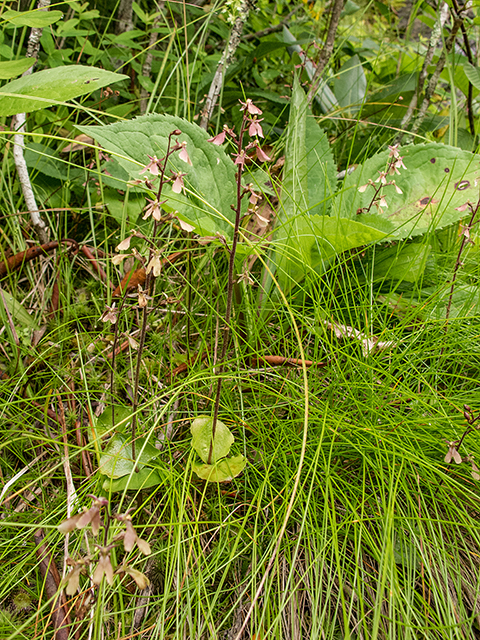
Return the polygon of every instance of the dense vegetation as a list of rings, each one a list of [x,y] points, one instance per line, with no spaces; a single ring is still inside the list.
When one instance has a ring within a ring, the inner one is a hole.
[[[61,2],[2,4],[0,44],[0,137],[3,149],[0,197],[0,345],[1,513],[0,638],[207,638],[438,639],[480,637],[478,444],[480,288],[478,210],[480,204],[478,11],[476,2],[307,2],[231,0],[227,2]]]

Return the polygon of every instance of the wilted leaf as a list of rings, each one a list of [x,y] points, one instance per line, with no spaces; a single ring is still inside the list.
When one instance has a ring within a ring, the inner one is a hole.
[[[196,417],[191,426],[192,439],[191,446],[195,450],[203,461],[207,463],[209,456],[212,439],[212,432],[213,418],[206,416]],[[233,435],[226,425],[218,419],[217,421],[212,453],[212,461],[214,462],[228,455],[231,446],[234,441]]]

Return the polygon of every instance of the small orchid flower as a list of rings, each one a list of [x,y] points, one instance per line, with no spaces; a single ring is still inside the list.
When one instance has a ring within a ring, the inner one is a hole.
[[[115,308],[116,304],[115,302],[111,307],[107,305],[105,310],[101,316],[99,320],[105,323],[106,322],[110,322],[113,326],[117,321],[118,309]]]
[[[143,218],[145,221],[151,214],[155,220],[160,221],[161,219],[161,212],[160,203],[157,199],[153,200],[147,199],[148,205],[146,206],[145,211]]]
[[[249,128],[249,134],[252,138],[256,135],[263,138],[264,136],[263,132],[262,127],[259,123],[264,120],[260,118],[260,120],[255,117],[250,123]]]
[[[160,171],[161,161],[154,155],[153,157],[149,156],[148,157],[151,161],[138,173],[142,174],[148,171],[153,175],[158,176]]]
[[[259,108],[254,105],[251,99],[247,99],[246,102],[239,101],[242,106],[241,106],[240,110],[243,111],[246,109],[250,115],[254,116],[255,115],[260,115],[263,113]]]
[[[187,151],[186,147],[187,143],[188,142],[184,141],[180,143],[181,149],[179,155],[180,159],[187,163],[188,165],[192,166],[192,163]]]
[[[184,191],[185,187],[184,185],[183,178],[186,174],[184,173],[173,173],[174,181],[172,185],[172,190],[174,193],[179,194]]]
[[[256,143],[255,148],[257,159],[260,162],[266,162],[271,161],[271,159],[261,148],[258,144],[257,145]]]

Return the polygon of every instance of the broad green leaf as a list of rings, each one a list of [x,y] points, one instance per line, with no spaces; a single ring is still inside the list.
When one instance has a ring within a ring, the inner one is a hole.
[[[468,202],[476,203],[479,196],[480,172],[480,156],[445,145],[430,143],[419,145],[409,145],[398,149],[407,169],[400,169],[400,175],[388,176],[388,180],[393,179],[403,192],[399,195],[393,185],[384,186],[382,192],[385,195],[388,207],[379,212],[372,202],[378,182],[373,186],[369,185],[363,193],[359,193],[359,187],[367,184],[369,179],[375,181],[388,165],[389,151],[378,153],[345,178],[344,188],[336,197],[338,215],[390,232],[390,238],[399,239],[421,235],[427,232],[444,227],[465,217],[469,212],[462,207]]]
[[[285,221],[301,213],[317,214],[322,215],[328,212],[330,199],[336,188],[336,169],[332,153],[328,143],[328,138],[316,122],[310,112],[306,96],[297,79],[295,78],[291,103],[285,153],[285,165],[279,216],[281,221]]]
[[[131,442],[121,435],[117,434],[110,441],[107,447],[100,458],[99,469],[100,473],[114,479],[130,474],[133,471],[135,464],[132,457],[132,449]],[[158,456],[159,452],[154,446],[146,442],[144,438],[137,438],[136,443],[136,463],[140,470],[149,462]]]
[[[206,416],[200,416],[193,421],[190,429],[193,436],[191,446],[205,463],[207,464],[212,440],[212,434],[213,418]],[[234,438],[231,432],[225,424],[217,419],[214,443],[213,441],[212,459],[214,462],[228,455],[231,446],[234,441]]]
[[[10,9],[8,9],[1,14],[1,19],[17,26],[23,27],[42,28],[49,26],[62,18],[64,12],[56,10],[46,11],[38,9],[23,12]]]
[[[285,288],[302,279],[309,270],[321,268],[335,255],[351,248],[378,241],[385,237],[384,229],[371,229],[369,225],[358,222],[352,224],[339,218],[329,218],[326,214],[329,208],[329,202],[336,188],[336,168],[327,138],[312,117],[308,115],[309,110],[306,96],[297,79],[294,83],[285,151],[286,158],[280,206],[274,237],[275,249],[275,259],[280,286]]]
[[[30,68],[35,62],[34,58],[28,57],[30,58],[22,58],[18,60],[14,60],[4,61],[0,62],[0,79],[10,79],[18,76],[22,74]]]
[[[326,216],[315,216],[301,215],[285,223],[276,229],[275,238],[275,256],[278,280],[282,289],[287,289],[295,282],[299,282],[309,272],[313,270],[323,270],[334,256],[348,250],[368,244],[381,241],[388,236],[385,232],[359,222],[346,219]]]
[[[194,226],[197,234],[210,236],[218,232],[231,238],[234,215],[230,207],[236,200],[235,165],[222,149],[206,141],[209,135],[197,125],[175,116],[155,114],[104,126],[76,126],[79,130],[91,136],[110,153],[118,154],[117,159],[127,172],[131,179],[141,178],[140,171],[149,161],[148,156],[160,158],[166,154],[168,137],[173,130],[178,129],[183,133],[177,137],[180,142],[187,141],[187,151],[192,162],[192,167],[181,160],[176,153],[170,157],[169,168],[186,174],[184,181],[190,192],[186,195],[173,193],[169,184],[165,186],[162,197],[166,202],[163,206],[167,210],[176,211],[182,219]]]
[[[138,472],[134,472],[115,479],[106,478],[103,484],[103,490],[108,491],[115,492],[127,490],[139,490],[163,484],[168,475],[165,470],[159,471],[158,466],[154,468],[145,467]]]
[[[223,459],[214,465],[194,463],[192,465],[193,471],[201,478],[210,482],[223,482],[230,481],[242,472],[246,465],[246,460],[242,454],[231,458],[227,458]]]
[[[44,70],[22,77],[7,84],[0,88],[0,116],[8,116],[20,113],[34,111],[84,95],[111,84],[128,78],[127,75],[115,73],[94,67],[90,67],[78,65],[70,65]]]
[[[19,323],[31,329],[36,329],[38,326],[35,320],[17,300],[9,293],[1,288],[0,303],[2,310],[2,317],[4,312],[4,302],[14,323]]]
[[[334,93],[341,107],[356,107],[356,111],[360,107],[365,97],[367,86],[367,82],[364,70],[358,55],[354,55],[344,64],[339,71],[334,83]]]
[[[104,411],[96,420],[96,426],[97,436],[102,437],[105,433],[112,432],[112,414],[113,412],[115,423],[113,429],[118,432],[124,432],[126,428],[130,425],[132,418],[132,406],[118,405],[114,405],[114,412],[111,404]]]
[[[384,250],[375,256],[373,276],[374,280],[384,279],[385,278],[410,282],[416,282],[421,276],[425,270],[426,263],[431,251],[431,246],[417,243],[412,243],[405,246],[395,246]]]

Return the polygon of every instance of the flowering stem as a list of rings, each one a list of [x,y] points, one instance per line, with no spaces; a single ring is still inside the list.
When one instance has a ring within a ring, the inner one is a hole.
[[[467,225],[463,228],[462,241],[458,252],[453,274],[446,313],[445,324],[445,330],[447,329],[447,325],[450,314],[454,290],[459,267],[461,266],[461,257],[466,244],[468,243],[470,231],[473,225],[477,213],[480,206],[480,199],[474,208],[469,204],[472,215]]]
[[[227,294],[227,300],[225,316],[225,320],[224,335],[218,370],[218,377],[216,391],[212,430],[212,435],[208,458],[208,464],[212,463],[213,448],[216,431],[216,426],[219,410],[220,399],[223,379],[224,362],[228,347],[230,336],[230,322],[232,307],[234,284],[234,271],[236,250],[238,242],[238,234],[241,218],[242,186],[241,180],[243,171],[243,162],[238,162],[238,168],[236,176],[237,187],[235,217],[232,246],[230,250],[228,273]],[[243,139],[247,124],[248,115],[245,111],[243,118],[240,132],[237,143],[237,157],[241,157]]]
[[[135,374],[132,413],[132,460],[136,460],[135,442],[136,438],[139,381],[142,358],[145,342],[148,317],[148,306],[142,308],[142,325],[140,335]],[[176,148],[171,149],[172,136],[179,135],[180,131],[176,130],[169,135],[166,155],[164,156],[161,167],[160,180],[157,196],[157,202],[160,202],[162,192],[165,182],[165,174],[168,161],[170,156]],[[146,277],[145,288],[147,294],[151,294],[151,289],[153,285],[155,277],[151,269]],[[158,228],[157,220],[155,220],[153,234],[155,240]],[[153,259],[154,249],[150,246],[149,262]],[[137,464],[134,471],[139,471]]]

